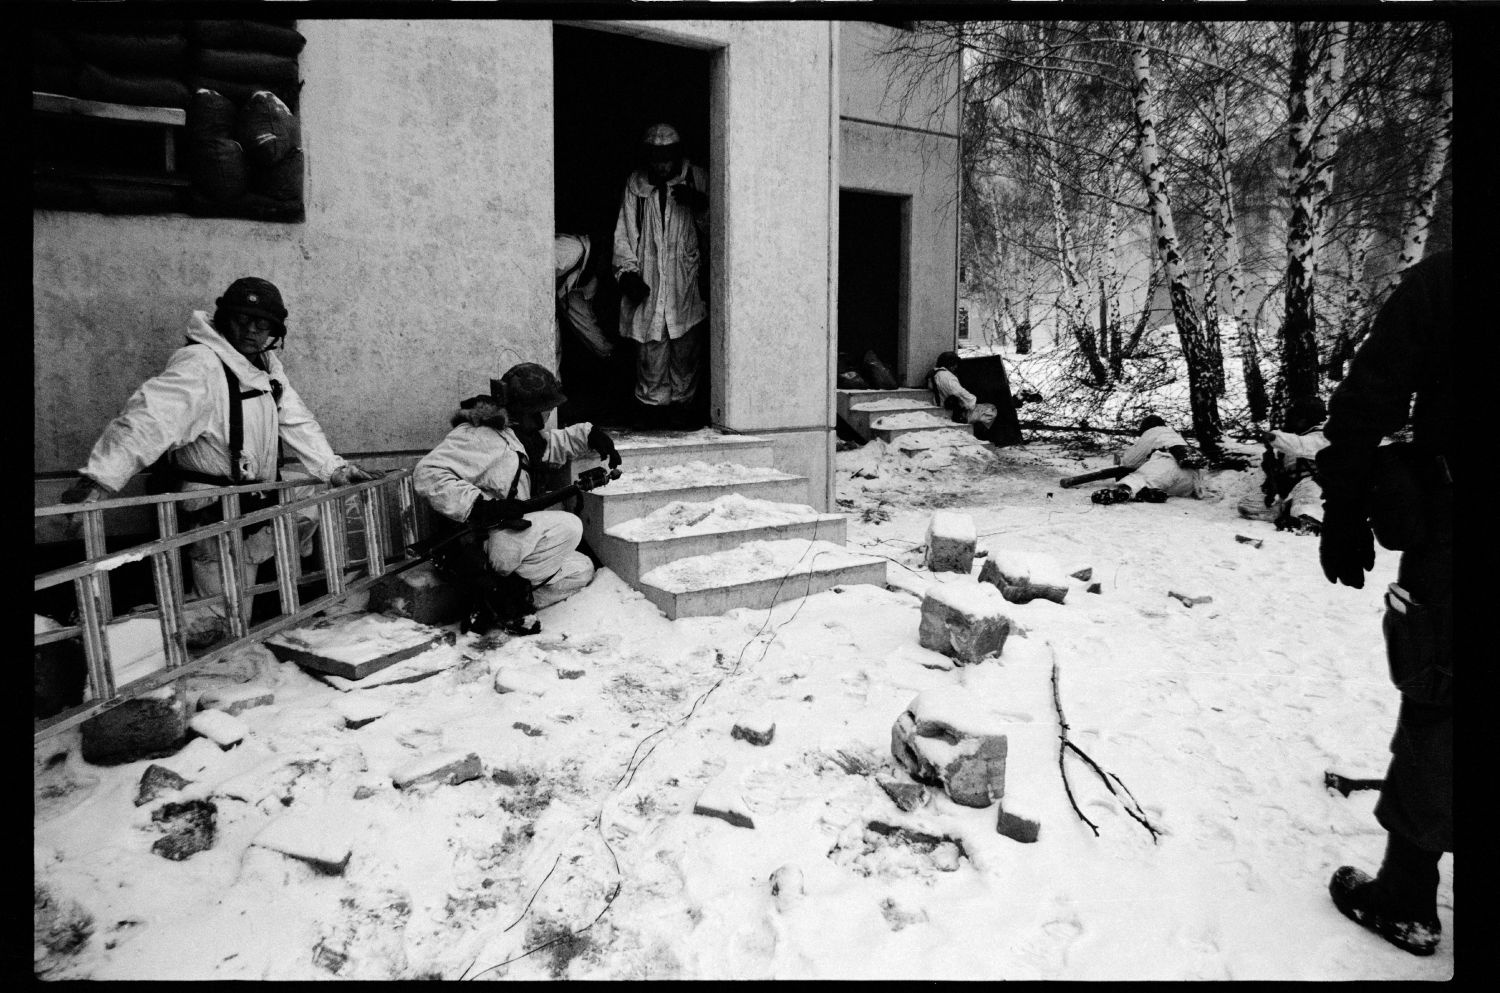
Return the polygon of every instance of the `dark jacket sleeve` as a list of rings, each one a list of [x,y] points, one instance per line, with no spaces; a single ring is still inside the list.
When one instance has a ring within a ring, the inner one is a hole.
[[[1444,350],[1437,345],[1448,329],[1439,323],[1451,319],[1451,307],[1445,306],[1439,268],[1450,263],[1446,256],[1430,258],[1414,267],[1378,312],[1368,336],[1351,363],[1348,375],[1331,397],[1325,435],[1330,445],[1317,455],[1318,473],[1327,503],[1363,503],[1371,486],[1374,455],[1383,438],[1408,424],[1413,394],[1430,379],[1431,364],[1440,360]]]

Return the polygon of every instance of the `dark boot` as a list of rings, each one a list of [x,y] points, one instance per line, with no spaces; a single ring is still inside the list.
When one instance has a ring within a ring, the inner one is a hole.
[[[1135,494],[1134,499],[1139,502],[1154,503],[1163,503],[1168,499],[1168,495],[1164,491],[1151,487],[1143,487]]]
[[[501,628],[511,635],[524,636],[536,634],[541,631],[541,625],[535,616],[536,610],[532,586],[529,581],[512,573],[493,577],[493,584],[485,597]]]
[[[1426,851],[1391,833],[1380,871],[1375,879],[1353,866],[1341,866],[1330,881],[1330,894],[1336,907],[1347,917],[1405,951],[1422,957],[1433,954],[1441,936],[1441,925],[1436,912],[1437,863],[1441,853]]]
[[[1128,486],[1118,485],[1110,487],[1102,488],[1092,492],[1091,499],[1095,504],[1107,505],[1125,502],[1131,500],[1131,492]]]

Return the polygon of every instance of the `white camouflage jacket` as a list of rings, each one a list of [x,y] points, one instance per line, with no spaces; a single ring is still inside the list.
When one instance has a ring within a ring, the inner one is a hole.
[[[530,473],[522,470],[526,456],[524,447],[511,428],[500,429],[471,423],[460,423],[430,452],[419,460],[413,472],[413,487],[440,513],[457,522],[466,521],[477,498],[526,500],[531,498]],[[544,465],[556,467],[588,452],[587,438],[593,427],[589,422],[582,422],[562,429],[545,429],[540,432],[546,445],[542,458]]]
[[[242,468],[245,482],[276,479],[279,438],[315,478],[325,480],[347,461],[334,453],[316,419],[291,385],[276,353],[266,353],[268,371],[257,368],[214,329],[204,311],[194,311],[186,333],[190,343],[176,350],[161,373],[142,384],[97,440],[81,473],[116,492],[131,478],[169,450],[180,468],[230,479],[230,403],[241,402],[243,418]],[[227,365],[239,379],[240,391],[263,390],[262,396],[232,402],[223,367]],[[279,408],[271,392],[271,379],[279,381],[282,391]],[[204,488],[209,484],[188,482],[184,488]]]

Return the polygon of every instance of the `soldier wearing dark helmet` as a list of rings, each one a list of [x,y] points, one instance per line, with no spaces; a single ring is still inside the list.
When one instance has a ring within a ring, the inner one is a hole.
[[[555,374],[537,363],[520,363],[490,383],[490,393],[463,400],[445,439],[417,463],[413,478],[415,488],[441,515],[458,524],[482,524],[481,534],[456,542],[442,566],[472,597],[463,629],[483,632],[497,626],[515,635],[540,631],[533,612],[572,595],[591,581],[594,571],[591,561],[577,550],[583,534],[579,517],[556,509],[520,513],[515,505],[540,494],[537,475],[544,467],[557,467],[592,450],[616,467],[620,460],[610,436],[587,422],[551,429],[544,427],[548,412],[566,402]]]
[[[314,478],[341,485],[377,477],[334,453],[316,419],[291,384],[275,352],[286,335],[287,310],[278,287],[263,278],[247,277],[235,280],[216,301],[213,316],[197,310],[189,318],[185,344],[172,355],[164,371],[141,385],[95,443],[78,480],[61,496],[64,503],[88,502],[116,494],[138,471],[157,463],[153,476],[168,489],[186,490],[278,480],[278,443],[283,443]],[[217,539],[207,539],[189,547],[195,590],[204,597],[222,592]],[[198,647],[215,642],[223,633],[224,605],[215,603],[185,612],[189,646]],[[245,530],[244,586],[250,586],[256,566],[272,557],[275,543],[269,525]],[[211,522],[220,511],[217,500],[184,500],[182,524],[190,528]],[[318,520],[312,511],[297,520],[300,550],[310,555]],[[240,509],[247,513],[275,500],[273,494],[242,496]],[[288,498],[306,495],[294,489]]]

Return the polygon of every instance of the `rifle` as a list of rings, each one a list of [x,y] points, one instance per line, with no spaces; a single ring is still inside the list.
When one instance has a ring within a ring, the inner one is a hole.
[[[1120,480],[1135,470],[1125,466],[1112,466],[1099,470],[1060,479],[1058,484],[1063,488],[1069,488],[1091,482],[1109,479]]]
[[[1291,487],[1287,480],[1281,458],[1270,442],[1271,435],[1268,429],[1256,424],[1265,440],[1264,451],[1261,460],[1261,466],[1264,476],[1261,488],[1264,498],[1264,504],[1268,509],[1290,492]]]
[[[555,491],[524,501],[511,501],[515,509],[515,518],[497,523],[465,523],[446,534],[429,537],[407,546],[407,550],[417,558],[428,558],[455,541],[468,536],[483,537],[492,529],[524,530],[531,524],[522,515],[550,507],[572,496],[601,487],[622,474],[619,468],[608,469],[600,466],[583,471],[574,482]]]

